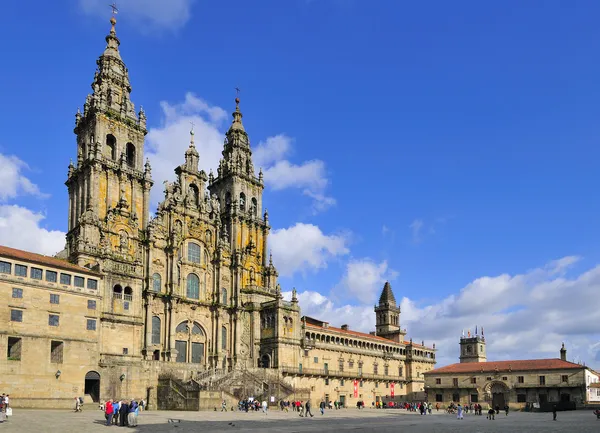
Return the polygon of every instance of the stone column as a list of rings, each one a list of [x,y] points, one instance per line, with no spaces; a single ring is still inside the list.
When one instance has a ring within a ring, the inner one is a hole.
[[[136,180],[134,176],[132,175],[130,179],[131,197],[131,210],[132,214],[137,212],[135,200]]]
[[[68,188],[69,198],[69,202],[68,223],[68,227],[69,231],[72,229],[73,225],[73,207],[74,203],[72,190],[72,186],[70,184]]]
[[[262,261],[263,267],[266,267],[268,262],[268,254],[269,256],[268,249],[268,235],[269,231],[266,225],[263,229],[263,240],[262,238],[263,244],[263,248]],[[263,283],[263,287],[267,285]]]
[[[105,214],[107,213],[111,206],[111,194],[112,190],[111,185],[111,174],[110,169],[107,169],[106,174],[106,210]]]
[[[152,345],[152,308],[150,295],[151,294],[147,293],[146,302],[146,319],[145,317],[146,325],[145,346],[146,348]]]
[[[150,189],[147,185],[145,181],[144,180],[143,187],[143,208],[142,225],[143,229],[146,229],[148,225],[149,213],[149,199]]]
[[[86,209],[90,204],[94,207],[95,207],[95,203],[92,196],[93,192],[92,181],[93,183],[93,167],[90,166],[90,168],[87,176],[85,177],[87,178],[86,185]]]

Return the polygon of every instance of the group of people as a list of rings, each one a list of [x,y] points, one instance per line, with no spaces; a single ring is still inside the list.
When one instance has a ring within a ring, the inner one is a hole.
[[[8,420],[8,416],[12,415],[12,410],[10,406],[10,396],[7,394],[3,393],[0,397],[0,422],[3,422]]]
[[[129,401],[125,400],[118,401],[114,400],[107,400],[103,406],[107,426],[115,425],[123,427],[133,427],[137,426],[137,420],[140,408],[143,410],[144,402],[142,399],[139,404],[135,399]]]
[[[268,405],[265,399],[262,403],[258,400],[252,399],[246,399],[244,400],[240,400],[238,404],[238,410],[247,412],[252,411],[259,411],[262,409],[263,413],[267,413],[268,409]],[[224,401],[223,399],[221,411],[227,411],[225,399]],[[232,409],[233,411],[233,406]]]

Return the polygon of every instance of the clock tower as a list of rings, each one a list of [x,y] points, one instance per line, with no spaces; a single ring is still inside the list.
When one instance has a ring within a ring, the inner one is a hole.
[[[486,362],[487,360],[485,338],[483,332],[483,327],[481,330],[481,335],[479,335],[476,327],[475,335],[471,335],[470,330],[465,338],[464,331],[460,341],[460,363],[467,363]]]

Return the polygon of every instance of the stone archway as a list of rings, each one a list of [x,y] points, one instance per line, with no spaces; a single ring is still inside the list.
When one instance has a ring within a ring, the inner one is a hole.
[[[89,395],[95,403],[100,401],[100,374],[95,371],[90,371],[85,374],[84,394]]]
[[[508,404],[508,400],[509,390],[506,384],[498,381],[494,381],[487,384],[484,389],[489,402],[491,399],[491,405],[494,409],[498,408],[501,410]]]
[[[268,354],[264,354],[260,359],[260,363],[262,368],[271,368],[271,359],[269,355]]]

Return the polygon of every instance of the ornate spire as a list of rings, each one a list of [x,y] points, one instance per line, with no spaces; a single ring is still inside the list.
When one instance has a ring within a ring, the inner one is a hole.
[[[379,300],[379,305],[386,305],[384,304],[396,305],[396,301],[391,287],[390,283],[386,281]]]
[[[107,45],[104,52],[103,56],[113,56],[121,60],[120,54],[118,49],[120,42],[116,35],[116,31],[115,27],[117,22],[115,16],[113,15],[110,20],[111,26],[110,32],[105,38]]]
[[[190,131],[190,144],[188,148],[185,153],[185,165],[187,170],[196,172],[198,169],[199,158],[199,154],[195,147],[194,137],[193,122],[192,123],[192,127]]]
[[[232,113],[233,119],[231,127],[230,125],[230,130],[238,130],[245,131],[242,122],[242,118],[243,116],[241,112],[239,107],[240,101],[239,97],[236,97],[235,101],[236,105],[235,111]]]

